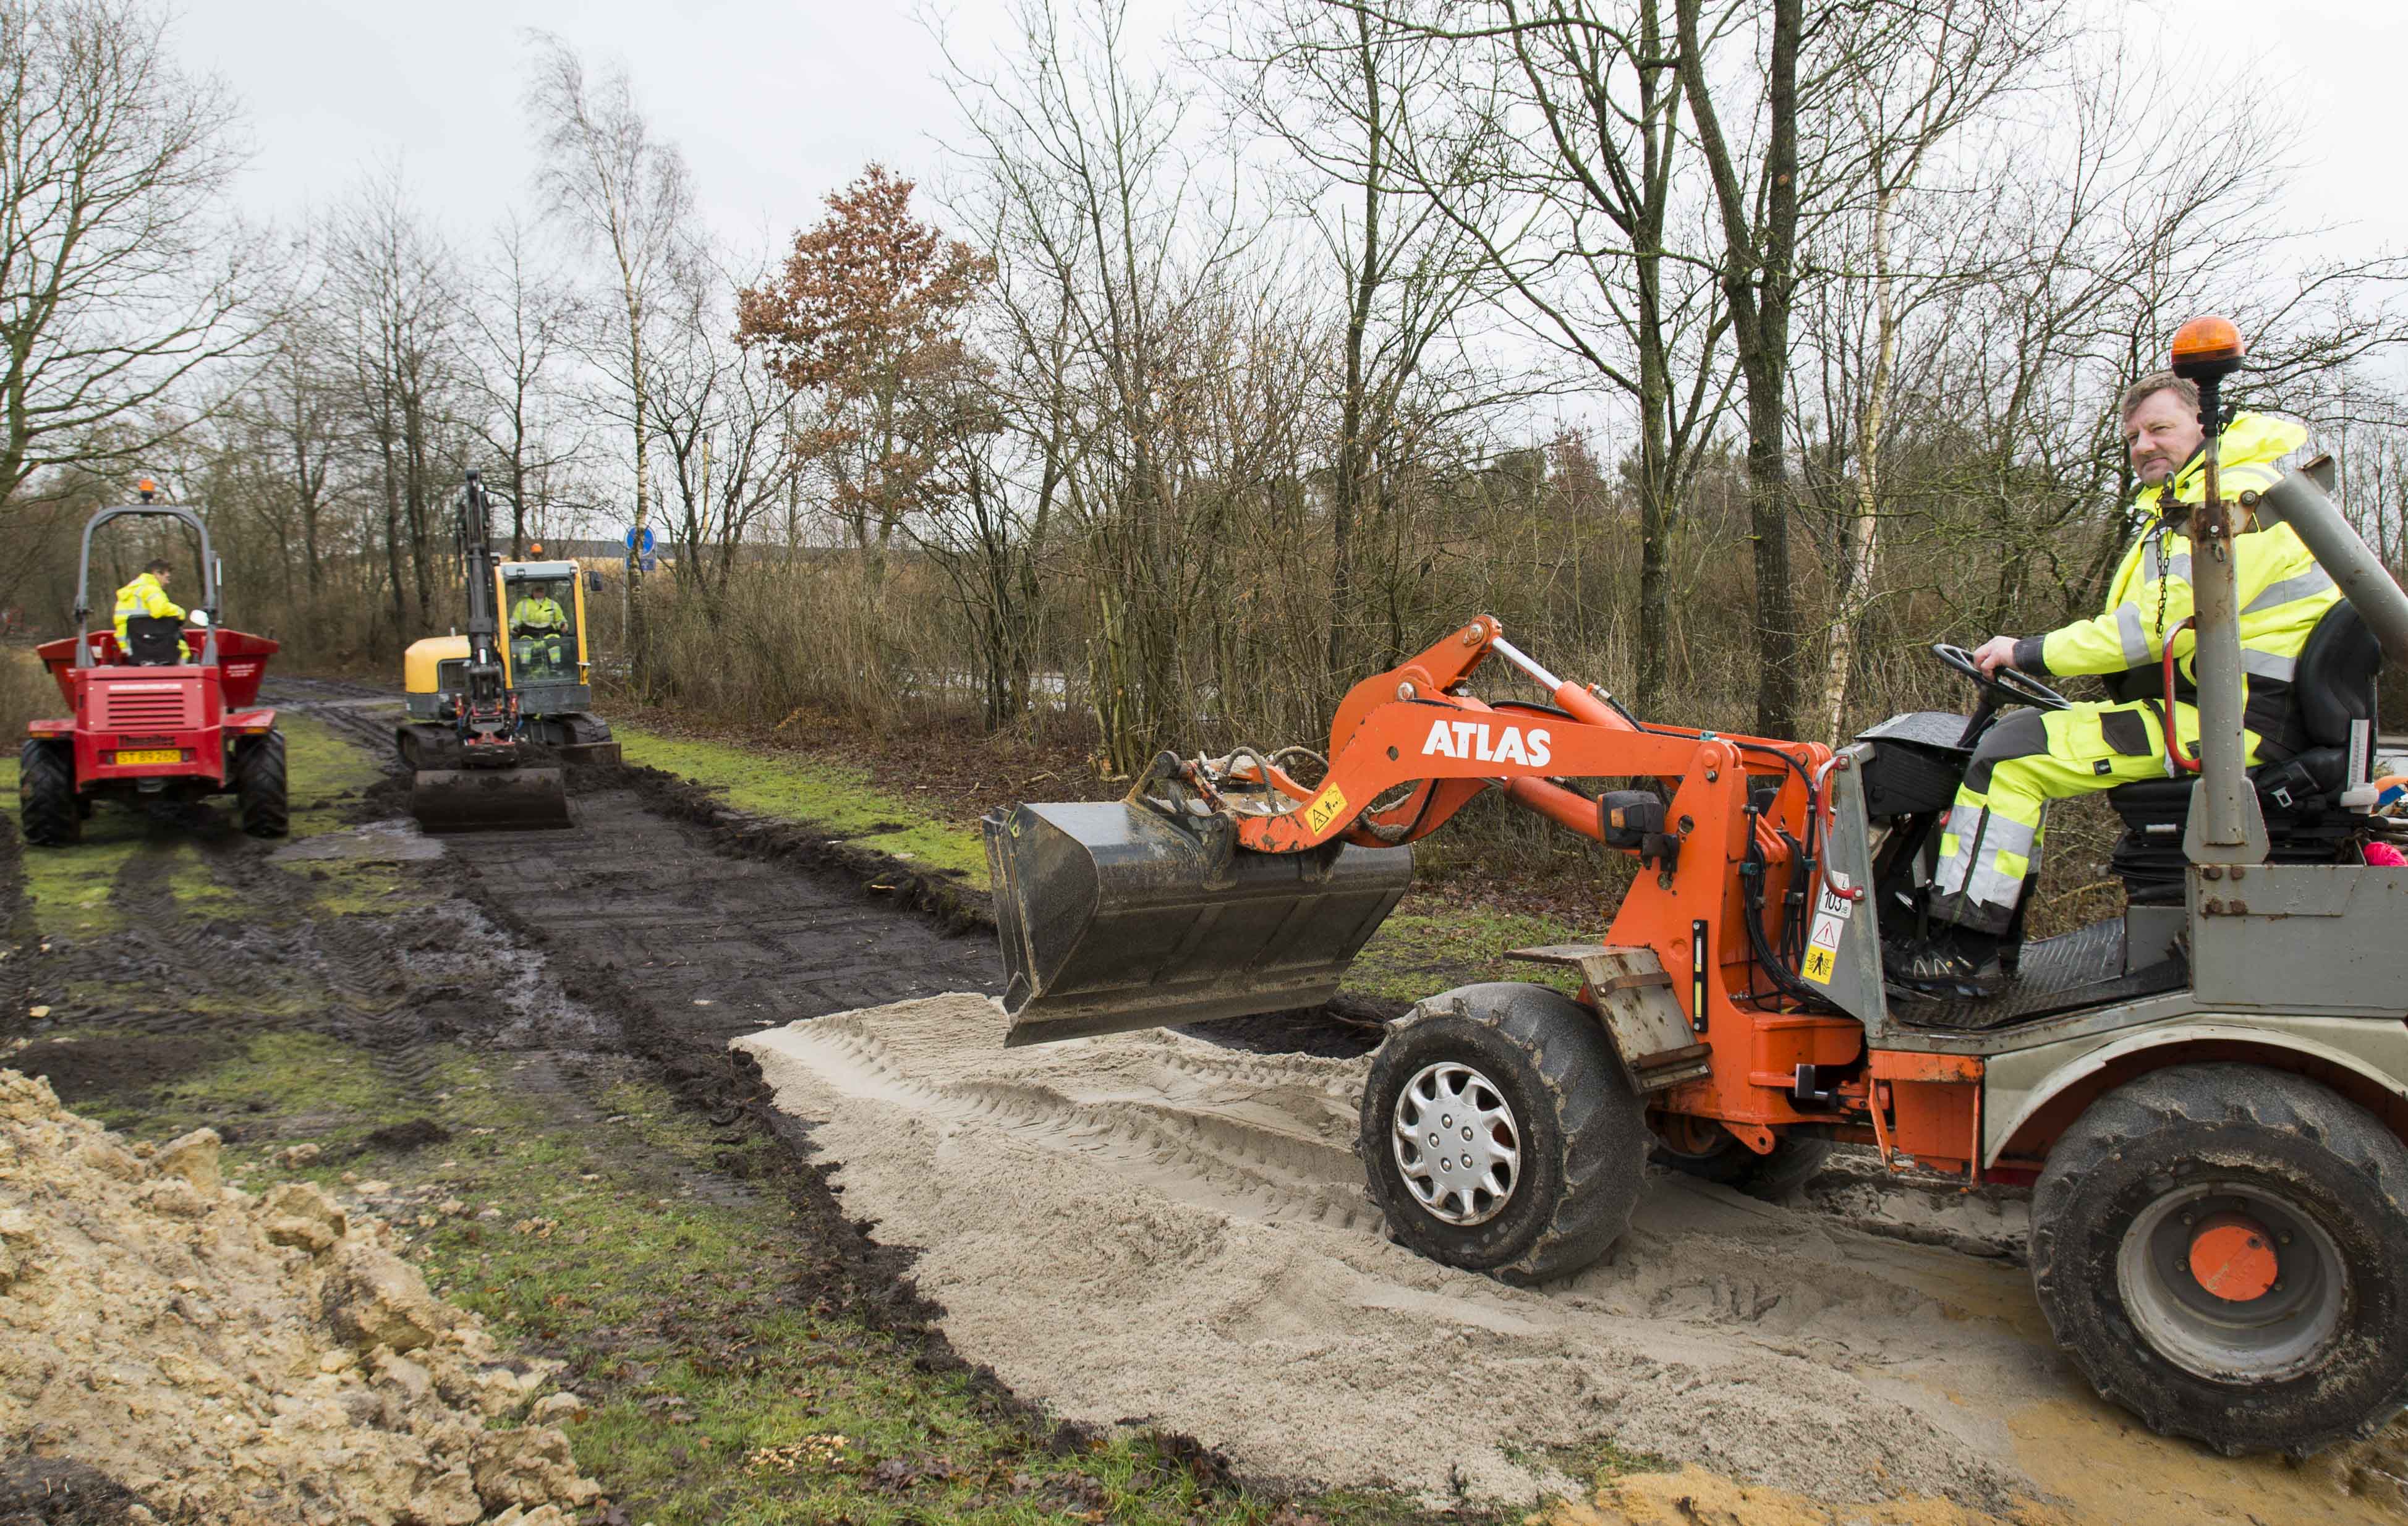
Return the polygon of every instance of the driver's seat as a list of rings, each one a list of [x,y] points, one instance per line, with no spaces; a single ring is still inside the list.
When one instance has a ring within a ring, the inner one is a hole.
[[[2303,649],[2293,679],[2306,747],[2293,757],[2251,768],[2268,833],[2270,863],[2332,863],[2358,828],[2355,815],[2338,808],[2339,796],[2348,785],[2348,749],[2352,720],[2373,721],[2381,648],[2354,606],[2344,599],[2319,620]],[[2111,857],[2111,865],[2125,881],[2129,905],[2180,905],[2186,861],[2184,848],[2194,775],[2122,785],[2106,792],[2126,828]]]
[[[183,622],[175,617],[130,616],[126,622],[126,640],[123,657],[128,665],[175,665],[185,660],[181,644]]]

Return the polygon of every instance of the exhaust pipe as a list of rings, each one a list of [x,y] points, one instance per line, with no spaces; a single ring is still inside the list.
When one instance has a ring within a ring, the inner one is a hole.
[[[2334,477],[2330,456],[2320,456],[2299,471],[2289,473],[2258,497],[2257,509],[2291,526],[2372,631],[2391,663],[2408,665],[2408,596],[2328,494]]]

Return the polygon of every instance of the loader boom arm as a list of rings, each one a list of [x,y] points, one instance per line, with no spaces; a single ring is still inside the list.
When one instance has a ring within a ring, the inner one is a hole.
[[[1279,771],[1241,765],[1238,777],[1270,788],[1261,801],[1236,806],[1238,844],[1255,852],[1299,853],[1336,840],[1369,847],[1406,844],[1433,833],[1485,788],[1497,788],[1521,806],[1595,841],[1606,835],[1595,801],[1557,781],[1565,778],[1638,777],[1713,785],[1754,767],[1760,773],[1812,772],[1828,761],[1830,749],[1816,745],[1718,736],[1711,732],[1641,725],[1597,692],[1554,676],[1509,645],[1497,620],[1483,615],[1398,666],[1354,685],[1333,721],[1329,773],[1317,791],[1308,791]],[[1475,698],[1465,686],[1491,656],[1500,656],[1548,692],[1554,708]],[[1399,800],[1381,803],[1409,782],[1414,787]]]

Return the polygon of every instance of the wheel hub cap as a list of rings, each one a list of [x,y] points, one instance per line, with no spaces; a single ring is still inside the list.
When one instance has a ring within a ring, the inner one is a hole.
[[[2272,1234],[2254,1220],[2238,1214],[2219,1214],[2200,1222],[2190,1243],[2188,1261],[2190,1273],[2204,1290],[2228,1302],[2246,1303],[2263,1296],[2272,1288],[2278,1277],[2278,1262]]]
[[[2116,1286],[2123,1307],[2147,1343],[2167,1360],[2194,1375],[2215,1381],[2262,1384],[2284,1380],[2314,1368],[2335,1338],[2353,1296],[2347,1272],[2336,1245],[2316,1220],[2278,1189],[2261,1180],[2200,1180],[2167,1192],[2143,1207],[2125,1231],[2116,1257]]]
[[[1440,1062],[1419,1070],[1399,1092],[1393,1110],[1391,1146],[1403,1180],[1425,1210],[1444,1222],[1458,1226],[1477,1225],[1502,1212],[1518,1184],[1521,1140],[1517,1120],[1501,1092],[1479,1071],[1456,1062]]]

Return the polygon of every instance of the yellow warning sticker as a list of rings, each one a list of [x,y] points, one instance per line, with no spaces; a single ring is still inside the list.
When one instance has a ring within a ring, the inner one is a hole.
[[[1809,980],[1828,986],[1833,977],[1836,964],[1836,954],[1833,948],[1814,946],[1808,948],[1801,966],[1801,974]]]
[[[1347,811],[1347,800],[1340,789],[1332,784],[1304,808],[1304,820],[1309,832],[1318,834]]]

